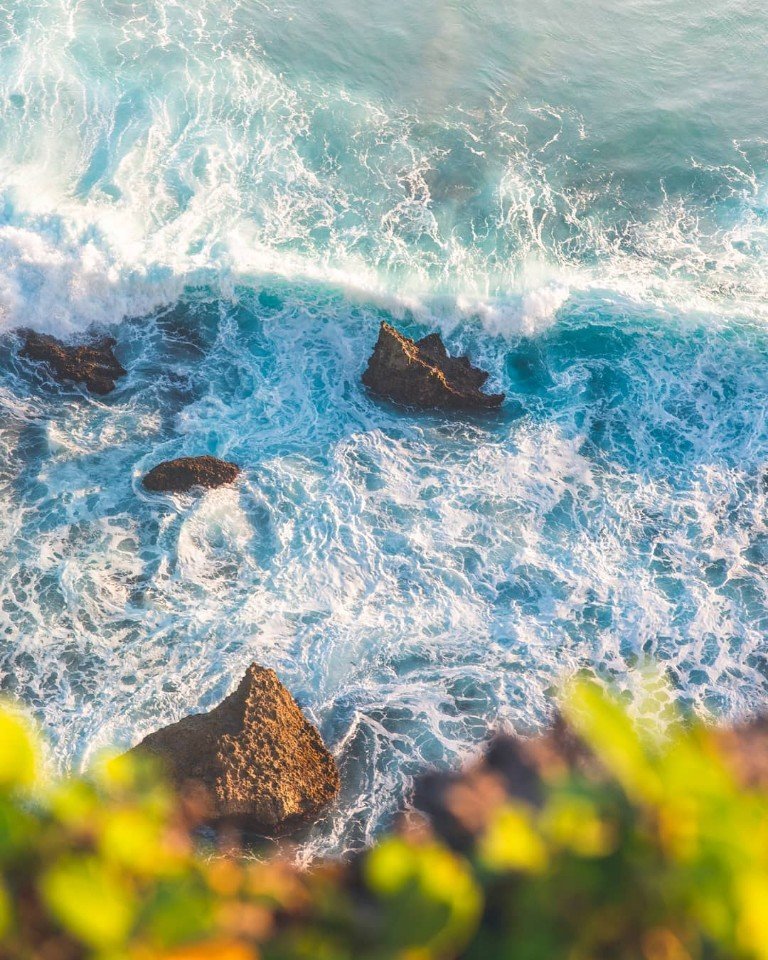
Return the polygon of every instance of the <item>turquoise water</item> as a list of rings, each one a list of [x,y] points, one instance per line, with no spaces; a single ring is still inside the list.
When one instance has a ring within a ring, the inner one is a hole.
[[[456,764],[498,726],[533,729],[550,715],[555,688],[579,666],[594,666],[631,695],[647,662],[661,662],[681,703],[705,716],[738,716],[764,703],[768,685],[768,528],[763,474],[768,456],[768,73],[763,52],[768,16],[754,0],[665,0],[405,2],[160,0],[0,0],[0,429],[0,685],[30,705],[52,739],[54,766],[80,769],[105,745],[127,746],[155,727],[218,702],[253,659],[277,669],[340,760],[344,787],[340,805],[310,834],[309,851],[348,849],[370,839],[407,798],[413,773],[427,764]],[[401,411],[370,399],[358,383],[382,318],[417,336],[438,328],[451,349],[468,351],[509,399],[498,416],[450,418]],[[22,324],[61,335],[108,328],[129,375],[112,396],[98,400],[53,384],[17,357],[12,331]],[[147,497],[139,477],[162,458],[206,452],[233,459],[245,468],[242,484],[201,497]]]

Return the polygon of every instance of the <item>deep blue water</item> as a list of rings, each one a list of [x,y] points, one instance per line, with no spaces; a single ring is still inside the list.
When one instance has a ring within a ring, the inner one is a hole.
[[[768,530],[764,476],[768,453],[768,73],[764,51],[768,14],[753,0],[667,0],[400,2],[205,0],[0,0],[0,543],[0,685],[30,706],[52,739],[55,766],[79,769],[105,745],[127,746],[155,727],[219,701],[254,659],[275,669],[322,731],[342,766],[343,800],[313,835],[312,850],[339,850],[369,838],[407,798],[411,775],[427,763],[457,764],[498,726],[533,729],[550,715],[558,686],[577,668],[591,665],[631,695],[648,663],[663,665],[674,697],[703,716],[738,716],[764,703],[768,681]],[[371,399],[358,382],[383,318],[415,336],[439,329],[451,350],[468,351],[509,397],[499,415],[450,417],[404,411]],[[108,399],[55,385],[17,356],[13,330],[21,325],[66,335],[108,328],[129,375]],[[208,452],[238,461],[245,471],[238,486],[201,497],[151,498],[139,486],[140,475],[162,458]]]

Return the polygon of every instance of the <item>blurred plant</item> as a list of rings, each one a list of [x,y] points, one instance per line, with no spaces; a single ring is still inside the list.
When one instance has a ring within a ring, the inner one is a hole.
[[[12,960],[214,960],[451,960],[727,960],[768,960],[768,792],[739,785],[712,730],[675,723],[663,738],[650,725],[633,725],[622,706],[592,682],[580,681],[564,697],[564,715],[589,763],[547,762],[539,766],[540,789],[534,799],[486,773],[455,779],[446,796],[470,839],[458,854],[424,822],[413,822],[349,863],[327,862],[304,872],[285,860],[202,851],[192,838],[199,818],[193,797],[173,797],[156,769],[117,758],[100,763],[90,777],[47,783],[42,776],[35,736],[12,709],[0,710],[0,957]]]

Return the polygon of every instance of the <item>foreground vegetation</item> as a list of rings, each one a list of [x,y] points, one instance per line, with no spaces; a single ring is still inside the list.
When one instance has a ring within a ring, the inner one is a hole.
[[[190,839],[195,822],[195,798],[174,798],[153,772],[119,758],[104,762],[89,778],[50,783],[42,781],[36,740],[11,710],[0,712],[0,954],[3,958],[179,960],[290,960],[437,960],[441,958],[539,960],[709,960],[768,957],[768,793],[738,785],[710,730],[678,726],[665,738],[632,725],[622,708],[592,683],[573,687],[563,707],[569,723],[595,760],[588,772],[577,765],[554,763],[542,770],[542,798],[528,804],[486,776],[455,786],[452,811],[466,829],[459,854],[426,825],[405,828],[350,864],[327,863],[302,873],[286,861],[203,854]]]

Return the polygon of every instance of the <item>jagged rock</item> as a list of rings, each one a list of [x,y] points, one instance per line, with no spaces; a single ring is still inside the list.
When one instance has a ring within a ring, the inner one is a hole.
[[[116,343],[114,339],[107,337],[101,338],[87,344],[73,345],[66,344],[50,335],[46,335],[27,330],[21,332],[25,339],[20,355],[34,361],[45,362],[59,380],[81,383],[92,393],[103,396],[114,390],[116,379],[125,375],[126,371],[115,357],[113,349]]]
[[[153,468],[143,479],[144,488],[152,492],[187,492],[197,486],[211,489],[234,482],[241,470],[236,464],[205,455],[197,457],[185,457],[163,462]]]
[[[236,690],[209,713],[193,715],[147,736],[131,753],[158,757],[179,789],[203,789],[207,804],[207,818],[210,822],[231,821],[266,834],[277,834],[312,820],[339,792],[339,775],[334,759],[274,671],[252,664]]]
[[[423,408],[466,409],[498,408],[505,398],[504,394],[486,394],[481,389],[490,375],[472,365],[467,357],[450,357],[438,333],[432,334],[416,342],[401,334],[389,324],[382,322],[377,343],[361,381],[373,392],[394,401]]]

